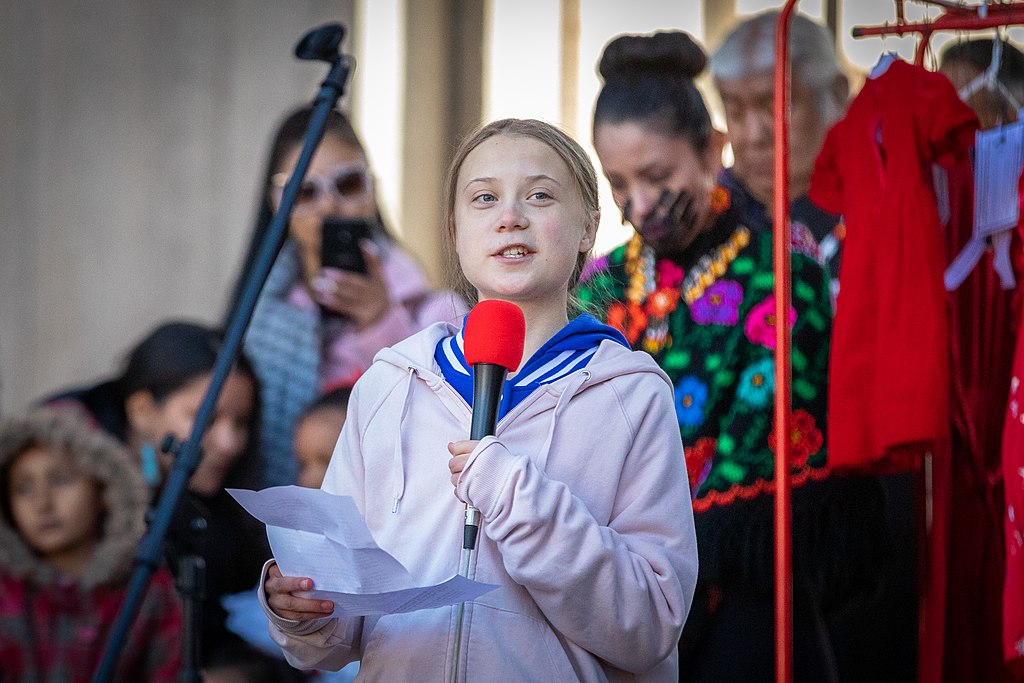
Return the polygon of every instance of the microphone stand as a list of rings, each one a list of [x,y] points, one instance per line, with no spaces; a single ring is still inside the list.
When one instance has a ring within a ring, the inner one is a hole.
[[[201,555],[202,537],[207,528],[207,520],[197,509],[195,517],[180,504],[174,515],[183,515],[187,522],[184,526],[172,519],[165,542],[169,562],[177,567],[175,586],[181,601],[182,623],[179,672],[176,678],[180,681],[189,683],[201,680],[202,663],[203,603],[206,597],[206,559]],[[172,434],[167,434],[161,444],[161,451],[176,457],[181,453],[181,445]],[[147,514],[147,523],[151,522],[153,515]]]
[[[474,375],[474,405],[470,433],[470,440],[479,440],[495,433],[501,393],[508,369],[500,365],[492,363],[475,363],[473,367]],[[477,508],[467,504],[465,512],[464,539],[459,575],[469,579],[470,566],[472,554],[475,549],[479,528],[480,515]],[[450,667],[450,683],[457,683],[463,626],[465,615],[465,602],[458,602],[456,609],[456,621],[453,651]]]
[[[353,61],[338,51],[346,29],[341,24],[330,23],[308,32],[296,45],[295,54],[298,59],[327,61],[331,66],[315,100],[303,147],[294,171],[283,191],[280,207],[271,222],[264,240],[247,275],[235,310],[229,318],[223,343],[213,369],[209,386],[197,413],[190,436],[175,459],[159,498],[153,519],[137,550],[125,600],[119,611],[92,683],[107,683],[112,679],[118,659],[153,573],[160,565],[163,543],[174,512],[200,459],[200,443],[215,411],[217,398],[233,367],[261,290],[287,235],[288,220],[300,186],[317,146],[322,138],[329,113],[343,94]],[[198,671],[186,672],[192,681],[199,681]]]
[[[205,559],[198,555],[190,554],[180,558],[176,587],[182,598],[183,641],[181,651],[181,667],[178,680],[187,681],[201,681],[202,657],[202,626],[203,610],[202,605],[205,598],[206,574]]]

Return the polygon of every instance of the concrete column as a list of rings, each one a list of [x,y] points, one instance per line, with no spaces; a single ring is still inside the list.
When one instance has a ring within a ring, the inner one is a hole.
[[[713,52],[725,37],[734,24],[736,15],[736,0],[703,0],[702,4],[704,33],[703,43],[709,52]]]
[[[426,269],[436,284],[443,284],[442,247],[445,228],[442,224],[444,174],[454,149],[464,135],[479,125],[482,106],[482,46],[484,11],[483,2],[450,0],[407,0],[405,8],[406,65],[404,122],[401,131],[403,137],[402,166],[404,179],[400,198],[403,241]]]

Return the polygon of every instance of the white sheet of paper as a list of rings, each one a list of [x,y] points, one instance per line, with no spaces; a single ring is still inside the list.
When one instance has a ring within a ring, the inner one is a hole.
[[[323,534],[349,547],[356,548],[373,548],[377,547],[352,498],[347,496],[337,496],[318,489],[294,486],[279,486],[256,491],[241,489],[226,489],[252,515],[267,525]]]
[[[236,489],[226,489],[249,513],[266,525],[271,548],[282,573],[287,576],[307,576],[313,579],[316,589],[303,594],[335,601],[335,617],[399,613],[444,606],[472,600],[498,587],[457,576],[436,585],[417,587],[409,572],[392,556],[377,546],[351,497],[334,495],[320,490],[293,486],[284,486],[255,491]]]
[[[268,525],[267,532],[273,554],[283,574],[287,576],[309,576],[319,589],[342,593],[376,593],[413,587],[414,583],[408,571],[395,558],[376,546],[369,548],[351,548],[336,542],[322,534]]]
[[[332,617],[347,617],[371,614],[394,614],[446,606],[460,602],[469,602],[497,587],[493,585],[480,583],[461,576],[457,575],[442,583],[434,586],[419,587],[374,594],[346,594],[317,590],[302,593],[301,596],[333,600],[335,605]]]
[[[1019,120],[997,128],[978,132],[976,136],[974,226],[976,235],[983,236],[1015,226],[1019,218],[1018,184],[1024,160],[1024,121]]]

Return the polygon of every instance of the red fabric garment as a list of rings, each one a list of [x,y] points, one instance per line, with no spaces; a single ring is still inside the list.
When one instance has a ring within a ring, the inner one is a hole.
[[[1003,586],[1003,655],[1018,680],[1024,680],[1024,385],[1024,335],[1021,323],[1021,294],[1024,290],[1018,278],[1016,309],[1016,349],[1010,383],[1009,401],[1006,409],[1002,446],[1002,469],[1005,498],[1004,531],[1005,553],[1005,576]],[[1020,259],[1024,242],[1024,174],[1019,181],[1019,195],[1021,203],[1020,220],[1017,227],[1018,242],[1013,247],[1015,255]],[[1024,273],[1019,260],[1014,267],[1019,278]]]
[[[1004,479],[1006,512],[1004,516],[1005,564],[1005,579],[1003,585],[1003,630],[1002,637],[1003,655],[1020,680],[1024,680],[1024,546],[1024,459],[1024,424],[1021,420],[1024,415],[1024,387],[1020,386],[1024,378],[1024,336],[1020,334],[1012,374],[1010,398],[1003,437],[1003,459],[1002,466]]]
[[[945,260],[930,165],[952,163],[964,156],[978,126],[976,114],[960,100],[947,77],[898,60],[880,76],[867,82],[850,106],[846,116],[830,130],[812,176],[809,198],[823,210],[843,215],[847,231],[839,277],[840,287],[833,333],[829,375],[829,462],[833,466],[886,466],[886,453],[891,447],[947,439],[949,431],[948,333],[943,275]]]
[[[1001,643],[1004,561],[1003,525],[1002,440],[1016,336],[1014,321],[1014,291],[1003,289],[993,265],[994,250],[989,249],[959,287],[947,294],[949,306],[951,369],[951,496],[949,510],[933,509],[949,518],[948,551],[944,558],[948,585],[954,588],[946,593],[945,641],[943,670],[947,681],[978,680],[997,682],[1011,680],[1004,664]],[[968,160],[946,170],[950,213],[945,235],[948,262],[957,256],[973,234],[973,169]]]
[[[36,587],[23,579],[0,573],[0,681],[59,681],[69,683],[89,683],[98,667],[109,634],[128,588],[102,586],[86,591],[71,581]],[[119,683],[174,683],[177,679],[180,657],[181,612],[171,576],[165,568],[154,574],[119,657],[113,680]]]

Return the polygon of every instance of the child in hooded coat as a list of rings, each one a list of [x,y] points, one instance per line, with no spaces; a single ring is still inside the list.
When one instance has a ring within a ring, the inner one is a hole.
[[[73,683],[89,681],[97,668],[111,627],[124,600],[135,548],[144,531],[149,495],[140,471],[123,445],[88,424],[71,408],[41,408],[25,416],[10,418],[0,425],[0,668],[3,681],[47,681]],[[179,665],[181,614],[171,575],[163,567],[155,572],[118,661],[114,681],[176,681]]]

